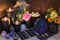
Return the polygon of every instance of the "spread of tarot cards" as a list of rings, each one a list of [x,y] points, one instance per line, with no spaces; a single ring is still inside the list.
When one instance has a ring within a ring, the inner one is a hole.
[[[9,40],[45,40],[52,36],[53,36],[53,34],[49,32],[48,32],[41,34],[40,34],[36,32],[32,30],[34,29],[30,29],[23,31],[16,33],[18,34],[13,34],[15,35],[11,38],[8,38],[0,37],[0,40],[4,40],[2,39]]]

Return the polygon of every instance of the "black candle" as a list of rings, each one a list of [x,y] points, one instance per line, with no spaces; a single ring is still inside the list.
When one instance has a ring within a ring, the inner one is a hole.
[[[1,20],[2,25],[2,29],[5,30],[8,34],[10,32],[9,29],[10,31],[9,26],[9,18],[7,17],[3,17]]]
[[[19,32],[20,30],[20,20],[19,22],[18,20],[14,22],[13,25],[13,26],[15,30],[15,32]]]

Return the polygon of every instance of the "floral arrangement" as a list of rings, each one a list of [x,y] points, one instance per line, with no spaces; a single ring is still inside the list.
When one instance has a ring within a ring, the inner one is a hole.
[[[29,11],[25,11],[27,12],[22,13],[24,12],[20,13],[17,13],[16,17],[19,19],[17,20],[24,21],[22,20],[29,21],[31,17],[39,17],[40,15],[38,12],[34,13],[35,12],[29,13]]]
[[[29,10],[28,12],[27,7],[24,7],[24,8],[21,13],[19,11],[16,15],[17,19],[21,21],[25,20],[23,21],[28,21],[32,18],[30,17],[39,17],[40,15],[38,12],[34,13],[36,12],[29,13]]]
[[[55,9],[51,8],[46,11],[48,12],[46,16],[46,17],[48,21],[49,22],[53,22],[57,24],[60,24],[60,16],[58,16],[58,14]]]

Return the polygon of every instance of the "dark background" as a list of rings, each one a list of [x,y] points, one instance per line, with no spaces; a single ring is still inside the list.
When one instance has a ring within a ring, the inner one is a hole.
[[[46,12],[48,8],[52,7],[56,9],[57,11],[59,9],[60,5],[60,0],[26,0],[27,3],[30,4],[29,9],[31,11],[36,11],[41,12],[39,11],[43,12]]]

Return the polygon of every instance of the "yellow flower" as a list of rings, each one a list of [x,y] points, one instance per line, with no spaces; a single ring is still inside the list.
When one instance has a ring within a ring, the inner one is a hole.
[[[58,23],[58,20],[56,18],[55,23]]]
[[[56,19],[55,22],[55,23],[60,24],[60,19]]]
[[[56,19],[60,19],[60,16],[57,16]]]
[[[49,16],[48,21],[48,22],[52,22],[52,20]]]
[[[53,11],[52,11],[50,15],[51,18],[56,18],[58,16],[57,12]]]

